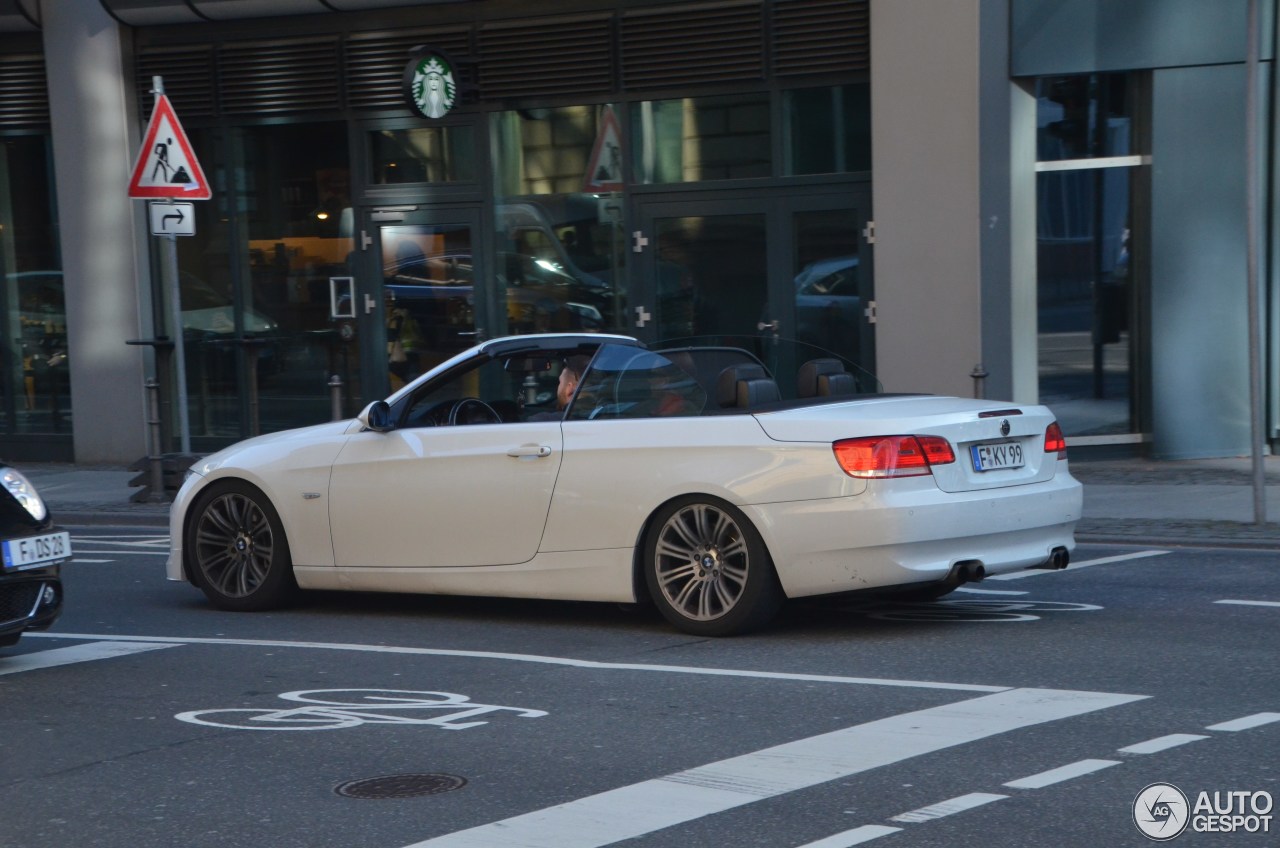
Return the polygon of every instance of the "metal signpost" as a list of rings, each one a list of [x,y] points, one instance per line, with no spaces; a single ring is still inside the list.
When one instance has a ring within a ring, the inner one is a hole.
[[[174,199],[202,200],[211,198],[211,190],[183,129],[164,92],[162,77],[154,76],[152,90],[156,101],[129,186],[129,198],[154,200],[149,206],[150,232],[162,239],[161,280],[170,302],[170,320],[173,337],[177,397],[176,404],[182,454],[190,454],[190,434],[183,326],[176,241],[177,236],[195,235],[194,204]]]

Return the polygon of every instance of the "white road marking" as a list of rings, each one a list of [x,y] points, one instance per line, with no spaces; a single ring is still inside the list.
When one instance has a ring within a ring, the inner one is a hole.
[[[143,643],[119,641],[102,641],[0,658],[0,676],[38,669],[111,658],[165,648],[178,647],[179,643]]]
[[[104,545],[118,545],[130,547],[169,547],[169,535],[158,536],[154,534],[140,535],[112,535],[108,536],[74,533],[73,539]]]
[[[76,533],[72,535],[73,560],[78,563],[107,563],[116,561],[121,555],[168,556],[169,536],[158,536],[154,534],[117,536],[85,535]],[[112,557],[112,559],[102,559],[88,558],[102,556]]]
[[[124,641],[334,650],[390,654],[493,659],[591,669],[637,671],[806,682],[904,687],[969,692],[999,693],[1008,691],[1013,687],[940,682],[854,677],[712,668],[601,662],[568,658],[506,653],[375,645],[212,638],[126,636],[74,633],[28,633],[23,637],[93,640],[113,639]]]
[[[106,555],[114,557],[129,556],[153,556],[168,557],[168,551],[136,550],[83,550],[75,544],[75,540],[73,538],[73,555],[77,560],[82,561],[79,556],[82,552],[87,554],[100,555]],[[113,560],[99,560],[102,561],[115,561]]]
[[[1087,759],[1078,762],[1005,783],[1005,787],[1025,789],[1037,789],[1096,772],[1109,767],[1121,764],[1120,761],[1091,759]]]
[[[907,823],[918,823],[941,818],[991,803],[1009,797],[1006,795],[987,793],[972,793],[892,817],[891,821]]]
[[[1079,562],[1072,562],[1065,571],[1069,572],[1089,567],[1142,559],[1172,553],[1165,550],[1149,550]],[[1017,572],[986,577],[986,580],[1006,581],[1044,575],[1062,573],[1058,570],[1030,569]]]
[[[1187,734],[1171,734],[1118,749],[1118,753],[1139,754],[1149,754],[1156,753],[1193,742],[1209,738],[1203,735]]]
[[[1280,607],[1280,602],[1243,600],[1232,600],[1228,599],[1215,601],[1216,604],[1256,606],[1269,607]]]
[[[1017,689],[899,715],[791,742],[412,844],[412,848],[597,848],[703,817],[998,734],[1139,700],[1146,696],[1059,690]]]
[[[1029,594],[1027,591],[1019,590],[1001,590],[979,589],[965,586],[959,587],[954,591],[959,592],[974,594],[1004,596],[1017,596]]]
[[[879,825],[866,825],[824,838],[798,847],[799,848],[848,848],[865,843],[877,838],[901,831],[902,828]]]
[[[1280,721],[1280,713],[1270,712],[1264,712],[1205,727],[1206,730],[1233,732],[1251,729],[1275,722]]]

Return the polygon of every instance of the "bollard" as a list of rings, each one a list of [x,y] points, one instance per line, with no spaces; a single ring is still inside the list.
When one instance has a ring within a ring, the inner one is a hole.
[[[331,377],[328,383],[330,389],[331,405],[331,421],[343,420],[342,379],[336,374]]]
[[[974,382],[973,395],[974,399],[985,399],[985,379],[990,375],[983,367],[981,363],[977,363],[974,367],[970,375]]]
[[[149,452],[150,484],[149,500],[153,502],[167,501],[164,481],[163,458],[159,396],[159,382],[154,378],[148,378],[145,383],[148,407],[150,438]]]

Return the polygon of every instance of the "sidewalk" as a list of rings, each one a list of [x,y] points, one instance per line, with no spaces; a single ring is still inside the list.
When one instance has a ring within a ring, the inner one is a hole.
[[[1244,457],[1222,459],[1159,461],[1141,459],[1071,460],[1071,473],[1085,485],[1084,513],[1076,534],[1078,541],[1109,541],[1149,545],[1211,545],[1280,549],[1280,457],[1265,457],[1264,501],[1267,523],[1259,525],[1255,520],[1252,459]]]
[[[1269,522],[1262,526],[1255,524],[1251,459],[1241,458],[1160,462],[1140,459],[1071,460],[1071,471],[1085,486],[1084,515],[1077,529],[1078,541],[1170,546],[1201,545],[1280,548],[1280,457],[1266,457],[1265,501]],[[132,503],[129,482],[137,474],[120,467],[37,463],[18,465],[43,495],[56,521],[64,525],[130,525],[167,531],[168,503]]]

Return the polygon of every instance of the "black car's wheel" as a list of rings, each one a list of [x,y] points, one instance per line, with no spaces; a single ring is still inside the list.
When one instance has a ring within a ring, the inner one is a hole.
[[[265,495],[255,487],[241,481],[229,480],[213,484],[201,494],[193,507],[186,531],[185,554],[190,577],[214,605],[222,609],[241,611],[263,610],[278,606],[296,592],[290,552],[279,516]]]
[[[690,496],[669,503],[655,515],[644,544],[644,574],[651,598],[668,621],[687,633],[704,636],[727,636],[756,629],[771,620],[782,604],[783,594],[764,542],[746,517],[732,505],[708,497]]]

